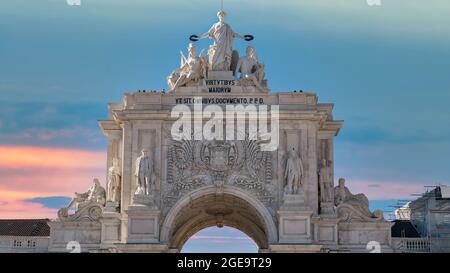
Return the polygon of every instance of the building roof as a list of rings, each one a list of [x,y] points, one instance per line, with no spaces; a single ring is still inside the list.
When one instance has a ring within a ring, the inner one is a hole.
[[[28,236],[45,237],[50,236],[50,228],[48,224],[49,219],[0,219],[0,236]]]
[[[392,237],[397,237],[414,238],[418,238],[422,237],[420,235],[412,223],[408,220],[393,220],[394,224],[391,229],[391,233]]]

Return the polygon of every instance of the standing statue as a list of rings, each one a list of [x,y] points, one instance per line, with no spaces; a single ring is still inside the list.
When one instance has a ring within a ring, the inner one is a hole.
[[[148,150],[143,149],[141,154],[136,160],[136,167],[135,174],[137,178],[137,182],[138,186],[135,193],[137,195],[150,195],[151,191],[151,184],[154,182],[155,178],[153,166],[153,163],[151,159],[148,155]]]
[[[88,205],[93,203],[97,204],[101,206],[104,206],[106,201],[106,191],[101,185],[98,179],[94,177],[93,184],[86,193],[79,193],[75,192],[75,196],[69,204],[66,209],[68,210],[69,209],[74,208],[77,210],[79,210]]]
[[[235,74],[240,71],[241,75],[240,78],[246,80],[251,81],[258,89],[262,91],[264,90],[261,85],[263,81],[265,76],[264,65],[259,62],[254,51],[254,47],[248,46],[246,52],[246,56],[239,59],[235,72]]]
[[[226,13],[222,10],[217,13],[219,22],[213,25],[208,32],[199,37],[199,39],[209,38],[214,40],[214,44],[210,46],[208,53],[209,57],[209,70],[216,71],[229,71],[231,68],[231,63],[232,59],[233,49],[232,43],[234,39],[246,39],[245,37],[235,33],[227,23],[225,23],[225,19]]]
[[[299,189],[302,184],[303,169],[303,165],[301,159],[298,155],[294,148],[288,152],[288,157],[286,165],[285,174],[286,183],[285,186],[285,194],[299,194]]]
[[[203,55],[203,51],[199,54],[201,55],[197,57],[195,47],[191,42],[188,47],[188,57],[187,59],[181,51],[181,64],[180,68],[172,72],[168,79],[168,85],[172,90],[184,85],[191,81],[199,82],[201,78],[206,78],[206,71],[207,65],[205,57]]]
[[[114,202],[120,202],[120,198],[121,178],[121,170],[119,165],[119,161],[117,158],[113,158],[112,162],[113,164],[112,165],[108,170],[107,197],[107,201]]]
[[[320,201],[324,203],[333,202],[333,184],[331,172],[331,168],[326,159],[324,159],[323,158],[321,167],[319,172],[320,190]]]

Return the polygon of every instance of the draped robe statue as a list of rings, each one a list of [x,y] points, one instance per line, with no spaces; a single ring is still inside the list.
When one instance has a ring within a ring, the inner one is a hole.
[[[86,193],[75,193],[75,198],[72,199],[72,200],[67,207],[67,209],[74,208],[74,206],[76,210],[78,210],[92,203],[96,203],[100,205],[100,206],[104,206],[106,201],[106,191],[101,185],[98,179],[94,177],[93,184]]]
[[[298,194],[300,188],[302,184],[303,169],[303,165],[301,160],[294,148],[288,152],[288,158],[286,163],[285,176],[286,181],[285,188],[285,194]]]
[[[244,39],[244,37],[234,32],[228,24],[224,22],[226,14],[224,11],[219,11],[217,15],[219,19],[219,22],[213,25],[208,32],[199,37],[199,39],[209,38],[214,40],[214,44],[210,46],[208,53],[209,59],[209,70],[216,71],[227,71],[231,70],[231,63],[233,50],[232,43],[234,39]]]
[[[108,177],[107,190],[108,192],[107,197],[107,201],[115,202],[119,202],[120,200],[121,175],[121,169],[120,171],[119,161],[117,158],[113,158],[113,164],[108,170]]]
[[[347,205],[352,207],[362,215],[368,218],[373,218],[383,220],[383,212],[380,210],[376,210],[373,214],[369,209],[369,203],[368,199],[365,195],[361,193],[357,194],[352,194],[349,190],[345,185],[345,179],[340,178],[338,184],[334,190],[335,205],[339,208],[340,205]]]

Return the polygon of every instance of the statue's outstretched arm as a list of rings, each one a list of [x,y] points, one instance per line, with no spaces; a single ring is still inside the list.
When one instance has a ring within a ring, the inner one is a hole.
[[[237,33],[233,32],[233,38],[238,39],[243,39],[244,41],[245,37],[246,36],[243,36]]]
[[[213,37],[214,30],[214,26],[210,28],[210,30],[199,37],[198,36],[198,40],[205,39],[205,38],[209,38]]]

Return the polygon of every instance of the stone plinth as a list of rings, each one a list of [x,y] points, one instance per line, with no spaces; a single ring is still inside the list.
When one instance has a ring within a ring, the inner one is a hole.
[[[233,72],[231,71],[209,71],[208,74],[208,76],[206,80],[235,80],[237,79],[233,76]]]
[[[118,212],[119,210],[119,202],[114,202],[108,201],[106,204],[104,211],[104,212],[113,213]]]
[[[322,217],[316,217],[312,220],[313,224],[314,232],[314,241],[315,241],[323,245],[328,247],[332,247],[338,244],[338,225],[339,219],[330,217],[326,217],[320,216]]]
[[[127,243],[159,243],[159,223],[160,211],[150,207],[143,205],[135,205],[137,204],[127,207],[129,208],[125,211],[128,216],[128,225],[127,229],[128,233],[126,239]]]
[[[114,247],[114,243],[115,244],[120,242],[121,224],[121,214],[116,212],[106,212],[106,210],[100,220],[102,226],[101,243],[101,248],[106,249]]]
[[[279,225],[278,229],[279,235],[279,242],[289,244],[307,244],[312,242],[311,225],[311,217],[313,213],[312,211],[278,211],[278,221]]]
[[[149,207],[154,208],[155,204],[154,199],[154,197],[150,195],[139,194],[135,194],[133,198],[133,203],[137,205],[143,205]]]
[[[320,212],[323,217],[336,217],[334,206],[335,205],[331,202],[322,202],[320,205],[321,212]]]
[[[299,194],[294,194],[296,195],[290,194],[284,194],[283,200],[283,204],[281,208],[281,210],[307,210],[305,200],[305,196],[304,192],[299,192]]]
[[[50,227],[50,239],[49,252],[71,252],[72,248],[68,247],[69,242],[72,245],[79,244],[81,252],[89,252],[92,250],[99,249],[101,241],[101,233],[102,229],[100,221],[87,221],[69,222],[53,221],[48,223]]]
[[[391,249],[392,242],[391,241],[391,228],[393,224],[392,222],[342,222],[338,224],[339,235],[338,235],[340,248],[346,248],[351,250],[355,252],[367,252],[366,247],[368,243],[373,241],[378,242],[383,249],[387,250]]]
[[[270,245],[268,250],[263,252],[266,253],[321,253],[323,248],[322,245],[310,244],[281,244],[279,245]]]
[[[129,243],[127,244],[116,244],[116,249],[113,251],[120,253],[164,253],[171,252],[166,244],[133,244]]]

